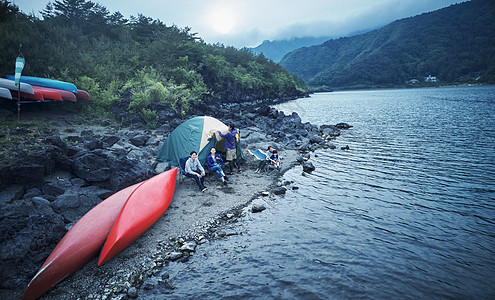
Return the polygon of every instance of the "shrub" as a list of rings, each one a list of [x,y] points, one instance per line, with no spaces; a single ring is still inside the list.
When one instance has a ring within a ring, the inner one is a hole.
[[[158,120],[158,116],[156,111],[150,109],[144,108],[141,110],[141,114],[144,121],[145,121],[149,128],[154,129],[157,127]]]

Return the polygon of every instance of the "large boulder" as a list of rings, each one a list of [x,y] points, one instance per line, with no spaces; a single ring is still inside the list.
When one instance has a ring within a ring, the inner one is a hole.
[[[92,151],[98,149],[102,149],[104,144],[103,143],[100,139],[93,137],[89,138],[87,138],[84,143],[84,145],[88,150]]]
[[[332,125],[322,125],[321,127],[320,125],[320,129],[322,133],[323,134],[329,136],[335,137],[340,135],[340,131],[336,126]]]
[[[133,145],[138,147],[143,146],[145,145],[149,138],[148,136],[140,134],[130,138],[129,141]]]
[[[253,120],[257,118],[257,116],[253,113],[248,113],[244,115],[243,116],[243,117],[248,119]]]
[[[23,289],[36,270],[40,267],[40,263],[46,258],[66,232],[65,225],[61,216],[53,212],[49,201],[40,197],[34,197],[31,199],[24,199],[13,204],[4,206],[0,211],[0,259],[0,289]]]
[[[104,146],[106,147],[110,147],[112,146],[120,140],[121,139],[117,136],[113,135],[108,135],[110,136],[105,136],[102,140]]]
[[[99,182],[108,180],[112,176],[111,171],[107,164],[106,159],[100,156],[96,155],[92,153],[86,153],[76,158],[73,163],[73,172],[79,177],[89,182]]]
[[[257,111],[258,115],[265,116],[269,116],[270,112],[270,106],[268,105],[263,105],[259,107],[255,110]]]
[[[334,126],[337,127],[339,129],[348,129],[353,127],[353,126],[346,123],[339,123]]]
[[[302,124],[302,120],[298,114],[296,113],[298,112],[293,112],[291,116],[291,119],[292,117],[294,123],[298,123]]]
[[[111,176],[108,180],[101,184],[104,187],[111,190],[119,190],[129,186],[136,183],[143,181],[151,177],[155,172],[152,168],[141,160],[129,159],[120,159],[112,158],[108,161],[110,161],[111,171],[110,169]]]
[[[319,144],[324,142],[323,138],[317,135],[314,135],[310,137],[310,143],[313,144]]]
[[[4,205],[15,201],[21,199],[25,192],[24,186],[20,185],[13,185],[1,191],[0,192],[0,208]]]
[[[273,192],[273,194],[277,195],[281,195],[286,193],[287,189],[288,188],[281,186],[283,187],[278,187],[274,188],[272,192]]]
[[[85,214],[102,201],[100,195],[107,195],[109,191],[95,186],[89,186],[91,187],[70,190],[56,198],[52,205],[54,212],[63,216],[66,223],[75,223]]]
[[[307,161],[303,163],[303,171],[309,173],[310,173],[315,170],[315,169],[314,165],[310,162]]]
[[[26,162],[25,164],[20,161],[19,160],[19,164],[11,165],[6,171],[0,175],[0,182],[5,183],[7,185],[14,184],[18,184],[26,186],[36,186],[42,183],[44,178],[46,169],[44,165],[39,163],[32,163]]]

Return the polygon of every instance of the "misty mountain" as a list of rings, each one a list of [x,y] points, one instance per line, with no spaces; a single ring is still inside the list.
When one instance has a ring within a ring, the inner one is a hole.
[[[271,41],[267,40],[263,41],[261,44],[254,48],[248,48],[252,52],[257,55],[263,53],[264,56],[276,62],[280,62],[285,55],[299,48],[312,46],[315,45],[319,45],[326,41],[339,37],[340,36],[326,36],[322,37],[297,37],[286,40],[275,40]],[[353,32],[346,36],[351,36],[361,34],[370,31],[377,28],[368,28],[370,29],[361,30]]]
[[[472,0],[435,11],[396,21],[379,29],[359,35],[330,40],[319,45],[298,49],[288,54],[281,60],[280,64],[303,79],[309,86],[324,89],[372,87],[389,87],[405,85],[406,81],[416,79],[420,82],[424,81],[424,77],[430,75],[435,76],[442,83],[478,82],[495,83],[495,1],[487,0]]]
[[[279,62],[286,54],[298,48],[307,47],[320,44],[334,37],[306,37],[302,38],[295,38],[288,40],[276,40],[272,41],[266,40],[261,44],[254,48],[249,48],[254,54],[258,55],[262,53],[265,57],[270,59],[275,62]]]

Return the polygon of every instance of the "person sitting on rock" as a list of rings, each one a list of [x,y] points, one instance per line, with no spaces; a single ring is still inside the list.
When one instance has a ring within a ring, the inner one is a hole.
[[[190,154],[190,158],[186,161],[185,166],[185,176],[192,178],[195,180],[199,188],[202,192],[206,191],[207,187],[204,186],[205,173],[204,169],[199,161],[198,156],[196,151],[191,151]]]
[[[223,170],[224,164],[222,157],[217,153],[215,147],[210,148],[210,155],[208,155],[207,160],[208,169],[211,171],[217,172],[216,173],[223,183],[225,185],[227,185],[227,180],[228,180]]]
[[[272,154],[269,159],[271,165],[278,169],[280,166],[280,160],[278,155],[278,151],[277,150],[273,150]]]

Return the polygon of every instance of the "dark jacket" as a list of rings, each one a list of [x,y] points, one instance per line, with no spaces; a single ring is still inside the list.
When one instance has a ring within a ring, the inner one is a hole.
[[[221,165],[223,164],[223,160],[220,154],[216,153],[215,155],[215,159],[213,158],[212,158],[211,154],[207,156],[207,163],[209,171],[210,169],[216,165]]]
[[[222,134],[219,130],[218,132],[221,137],[225,138],[225,149],[235,149],[235,138],[237,133],[237,129],[235,127],[233,130],[226,133],[227,134]]]

